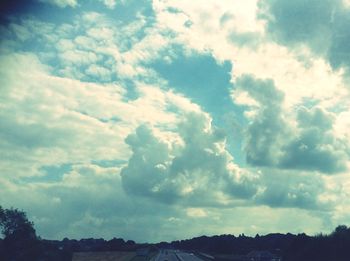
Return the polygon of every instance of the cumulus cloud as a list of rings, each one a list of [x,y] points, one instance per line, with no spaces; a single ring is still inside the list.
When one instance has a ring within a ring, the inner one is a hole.
[[[251,177],[247,173],[239,172],[239,168],[233,163],[232,157],[225,148],[225,136],[222,132],[211,125],[211,120],[207,114],[201,113],[190,113],[177,125],[178,138],[169,143],[156,136],[153,130],[146,126],[140,126],[134,134],[128,136],[126,140],[133,152],[128,164],[121,172],[123,185],[129,194],[150,197],[160,201],[171,203],[185,201],[189,204],[196,204],[201,201],[201,204],[222,204],[225,194],[240,198],[249,198],[254,194],[256,189]],[[188,200],[190,197],[193,201]]]
[[[236,84],[238,89],[236,92],[238,98],[240,91],[246,92],[256,103],[252,103],[249,99],[244,102],[250,105],[253,109],[252,113],[247,114],[249,123],[246,129],[245,136],[245,146],[246,158],[248,163],[254,166],[272,166],[282,168],[317,171],[325,173],[334,173],[346,170],[346,165],[349,158],[348,151],[349,144],[346,140],[336,137],[333,129],[334,117],[331,113],[317,107],[308,108],[302,107],[296,112],[296,118],[291,111],[286,111],[283,105],[283,93],[275,87],[273,81],[269,80],[260,80],[248,75],[245,75],[237,79]],[[285,119],[289,117],[288,121]]]
[[[276,157],[272,163],[265,158],[266,162],[258,161],[250,164],[257,166],[268,166],[261,170],[257,168],[241,168],[235,164],[232,157],[226,147],[224,133],[212,126],[208,115],[204,113],[194,112],[184,115],[183,119],[178,123],[171,139],[164,139],[164,133],[147,125],[143,125],[137,128],[135,132],[127,137],[126,142],[131,148],[132,154],[127,165],[121,171],[122,182],[124,190],[131,196],[151,199],[158,202],[189,207],[217,207],[249,205],[254,204],[270,206],[274,208],[285,207],[308,209],[325,209],[331,207],[331,202],[323,201],[319,199],[325,187],[321,174],[289,170],[287,166],[282,165],[284,158],[284,153],[288,153],[281,138],[281,143],[277,147],[272,138],[269,143],[262,143],[261,154],[266,153],[270,146],[275,146],[281,154],[277,156],[271,152],[270,157]],[[294,169],[309,169],[322,171],[322,166],[317,165],[305,166],[297,162]],[[263,134],[255,141],[260,143],[259,139],[266,140]]]
[[[286,124],[283,117],[282,110],[283,93],[277,90],[274,85],[273,81],[269,80],[257,80],[247,74],[237,79],[236,86],[243,89],[256,102],[258,107],[253,112],[252,120],[248,126],[245,133],[245,142],[244,149],[246,153],[246,158],[248,163],[254,165],[263,166],[276,165],[280,156],[280,147],[283,140],[287,133]]]
[[[336,138],[333,131],[334,117],[331,113],[327,112],[322,109],[316,107],[309,109],[301,107],[297,113],[298,135],[295,139],[286,145],[283,149],[285,154],[281,160],[280,164],[282,167],[309,170],[318,170],[325,173],[329,173],[340,172],[346,170],[346,165],[349,158],[348,151],[349,144],[343,139]]]
[[[274,208],[284,205],[296,207],[285,199],[287,194],[292,198],[292,192],[304,191],[305,195],[298,198],[308,197],[305,190],[313,186],[301,184],[309,182],[298,178],[299,185],[295,182],[293,190],[284,185],[285,193],[277,192],[278,196],[284,198],[277,204],[273,204],[274,199],[261,198],[257,204],[269,205],[273,207],[245,205],[240,207],[216,207],[176,205],[163,204],[146,197],[140,197],[134,198],[124,192],[119,173],[120,166],[116,167],[103,167],[92,164],[77,164],[64,174],[61,181],[48,184],[47,182],[35,182],[18,185],[9,184],[5,182],[0,182],[0,198],[7,198],[6,206],[14,205],[27,210],[30,219],[34,221],[38,234],[45,238],[64,238],[98,237],[102,235],[106,239],[117,237],[136,240],[140,242],[158,242],[162,240],[171,240],[192,237],[197,234],[240,233],[253,234],[271,232],[271,228],[287,232],[302,232],[306,226],[309,232],[317,231],[322,220],[320,216],[315,216],[304,210]],[[271,175],[270,183],[276,179]],[[265,193],[274,193],[272,189]],[[27,201],[22,199],[25,194]],[[274,186],[280,185],[276,181]],[[58,214],[61,218],[57,219]]]

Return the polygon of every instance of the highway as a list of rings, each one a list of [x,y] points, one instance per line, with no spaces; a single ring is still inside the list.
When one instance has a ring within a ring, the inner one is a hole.
[[[176,253],[178,258],[182,261],[201,261],[203,260],[199,258],[192,253],[191,253],[180,252]]]
[[[162,249],[158,254],[155,259],[155,261],[179,261],[179,260],[176,255],[174,250],[166,250]]]
[[[202,259],[198,258],[198,257],[191,253],[188,253],[177,250],[175,250],[161,249],[158,254],[155,258],[154,261],[202,261]]]

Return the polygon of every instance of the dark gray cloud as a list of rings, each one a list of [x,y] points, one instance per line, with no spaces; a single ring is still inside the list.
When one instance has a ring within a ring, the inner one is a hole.
[[[267,29],[272,39],[281,44],[292,47],[296,47],[303,44],[307,45],[313,52],[327,59],[334,69],[338,69],[342,67],[349,69],[350,63],[350,57],[348,53],[349,49],[350,33],[348,29],[350,25],[350,9],[346,8],[341,0],[326,0],[322,1],[314,0],[300,0],[292,1],[284,0],[280,1],[274,0],[260,1],[260,18],[267,20]]]
[[[349,31],[350,23],[350,13],[349,9],[347,10],[341,10],[334,14],[334,24],[331,29],[332,31],[332,41],[329,49],[327,55],[329,61],[333,68],[337,69],[341,67],[346,67],[349,71],[350,63],[349,47],[350,35],[350,29]]]
[[[272,166],[278,164],[279,153],[280,147],[287,132],[286,125],[282,116],[282,111],[281,104],[283,100],[283,93],[277,90],[274,85],[273,81],[269,80],[258,80],[249,75],[245,75],[237,79],[236,86],[243,89],[256,101],[258,102],[260,107],[257,114],[247,127],[245,134],[244,150],[246,154],[246,159],[249,164],[259,166]]]
[[[306,43],[315,48],[326,43],[324,37],[329,35],[330,31],[329,31],[332,20],[332,13],[335,7],[336,2],[338,6],[340,1],[327,0],[323,1],[313,0],[279,1],[273,0],[269,0],[260,3],[261,12],[260,17],[268,21],[267,28],[276,40],[284,44],[291,45],[301,43]]]
[[[254,79],[252,76],[246,75],[239,78],[236,83],[237,87],[246,92],[258,103],[257,113],[253,117],[247,127],[245,134],[245,147],[246,159],[248,163],[254,166],[266,166],[291,169],[318,171],[325,173],[334,173],[346,170],[346,163],[349,157],[348,152],[349,144],[345,141],[335,136],[333,130],[334,117],[328,112],[316,107],[309,109],[303,107],[299,109],[295,121],[297,126],[295,128],[292,123],[293,121],[292,114],[287,115],[282,106],[283,102],[283,93],[276,88],[272,80],[264,80]],[[287,116],[291,118],[287,121]]]
[[[325,190],[324,182],[319,174],[311,175],[296,171],[289,171],[273,169],[264,169],[262,172],[261,193],[258,193],[255,198],[256,203],[263,204],[273,207],[289,207],[305,209],[325,209],[330,206],[325,202],[321,203],[318,198]]]
[[[167,180],[166,166],[162,165],[170,159],[170,150],[166,144],[156,138],[152,132],[151,129],[144,125],[138,127],[135,134],[129,135],[126,140],[126,143],[131,147],[133,154],[129,161],[128,166],[121,171],[124,190],[130,194],[142,196],[150,196],[161,195],[159,198],[163,201],[167,202],[175,200],[178,193],[175,183],[174,185],[167,189],[167,184],[163,183]]]
[[[319,108],[314,108],[310,109],[302,108],[298,112],[298,123],[300,131],[297,137],[283,148],[285,154],[280,163],[282,167],[298,169],[313,170],[318,170],[322,172],[329,173],[344,171],[346,168],[346,164],[348,157],[346,152],[347,148],[347,144],[336,138],[332,132],[333,119],[332,115]]]

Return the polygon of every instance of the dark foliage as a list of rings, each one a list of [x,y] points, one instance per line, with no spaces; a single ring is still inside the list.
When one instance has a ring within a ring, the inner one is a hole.
[[[225,235],[209,237],[204,236],[191,239],[171,242],[174,247],[187,250],[192,250],[214,254],[226,254],[245,255],[254,250],[266,250],[278,256],[282,257],[284,261],[328,261],[332,260],[343,261],[350,261],[350,228],[343,225],[338,227],[329,235],[308,236],[304,234],[295,235],[291,234],[270,234],[265,236],[247,237],[243,235],[236,237],[232,235]]]
[[[338,227],[329,235],[318,235],[314,237],[310,237],[305,235],[298,235],[287,250],[285,254],[285,261],[291,261],[297,260],[304,261],[312,260],[323,261],[333,260],[342,261],[346,261],[350,260],[350,229],[343,225]]]
[[[1,260],[11,260],[15,261],[20,260],[34,260],[39,257],[40,249],[40,241],[37,239],[33,225],[27,218],[25,213],[17,209],[3,209],[0,205],[0,230],[3,237],[0,247],[0,252]]]
[[[24,260],[29,261],[33,260],[38,261],[66,261],[71,260],[73,252],[96,251],[133,251],[143,248],[155,249],[160,248],[172,248],[207,253],[214,256],[219,255],[244,256],[252,251],[268,251],[274,255],[282,257],[284,261],[327,261],[331,260],[344,261],[350,261],[350,228],[343,225],[337,227],[330,235],[325,235],[309,236],[305,234],[294,235],[292,234],[270,234],[263,236],[248,237],[243,234],[237,237],[233,235],[224,235],[208,237],[206,236],[197,237],[192,239],[170,242],[163,242],[156,244],[137,244],[131,240],[126,241],[120,238],[114,238],[110,240],[88,238],[79,240],[65,238],[61,241],[57,240],[46,240],[38,238],[36,235],[33,223],[28,220],[25,213],[17,209],[3,209],[0,205],[0,231],[2,235],[0,238],[0,261],[20,261]],[[221,260],[229,260],[222,257]]]
[[[254,250],[267,250],[273,253],[279,254],[282,252],[287,250],[296,237],[295,235],[289,234],[284,235],[282,234],[270,234],[265,236],[247,237],[243,235],[236,237],[232,235],[225,235],[209,237],[204,236],[191,239],[187,240],[175,241],[171,243],[177,248],[188,250],[193,250],[210,253],[231,254],[244,255]]]

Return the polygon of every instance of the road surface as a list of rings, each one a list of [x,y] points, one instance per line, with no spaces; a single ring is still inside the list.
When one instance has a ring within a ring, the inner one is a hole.
[[[156,257],[155,257],[154,261],[203,261],[192,253],[188,253],[177,250],[173,250],[163,249],[162,250],[161,249]]]
[[[192,253],[191,253],[180,252],[176,253],[178,257],[181,261],[201,261],[203,260],[199,258]]]
[[[174,250],[166,250],[162,249],[158,254],[155,259],[155,261],[179,261],[176,255]]]

